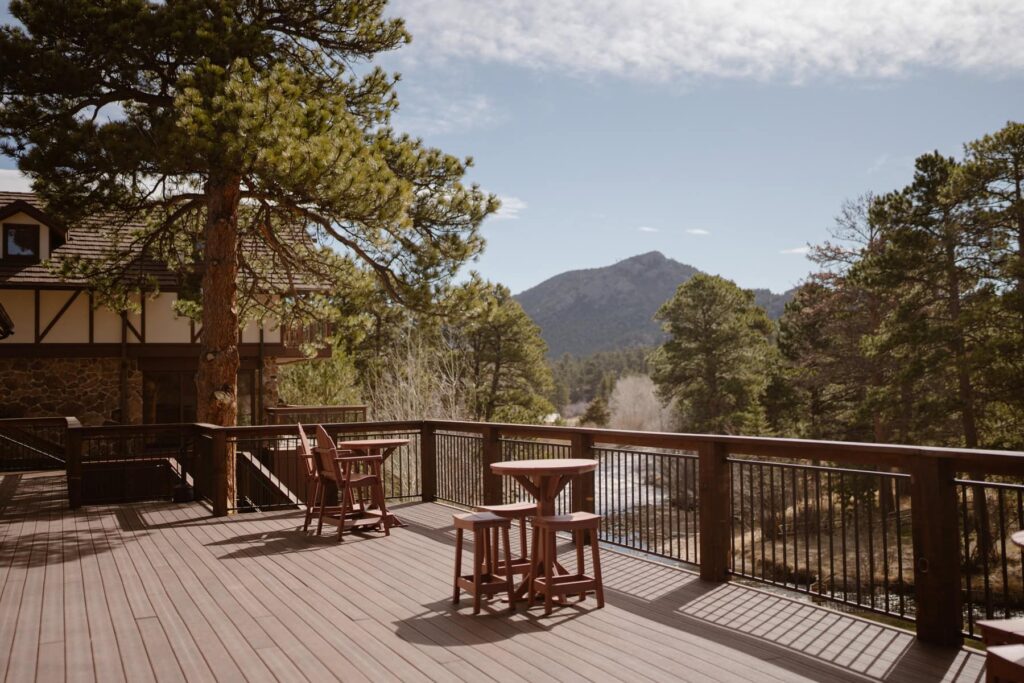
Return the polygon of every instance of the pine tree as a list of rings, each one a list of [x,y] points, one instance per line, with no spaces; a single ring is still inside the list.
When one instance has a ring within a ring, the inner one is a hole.
[[[993,328],[994,345],[985,368],[985,380],[990,392],[990,433],[986,440],[990,445],[1012,448],[1024,447],[1024,124],[1010,122],[1002,130],[965,145],[965,159],[957,178],[957,190],[966,196],[970,206],[972,219],[986,240],[984,255],[998,295],[998,307],[989,311],[989,321]]]
[[[245,318],[273,311],[284,316],[309,299],[297,295],[306,285],[344,287],[342,260],[374,273],[392,296],[415,306],[482,247],[478,224],[498,206],[496,200],[459,183],[468,164],[391,130],[387,123],[397,104],[394,76],[366,65],[376,54],[397,48],[410,40],[401,20],[384,18],[385,0],[245,0],[149,2],[142,0],[13,0],[9,11],[22,25],[6,25],[0,34],[2,151],[16,159],[54,215],[68,224],[99,214],[113,214],[133,229],[129,242],[115,245],[105,263],[75,263],[106,301],[123,304],[125,288],[150,288],[153,283],[128,281],[142,252],[201,282],[201,297],[192,313],[201,321],[197,414],[201,421],[223,425],[235,424],[238,331]]]
[[[764,430],[764,418],[761,402],[777,353],[772,342],[773,325],[762,308],[755,305],[753,294],[720,277],[698,274],[679,287],[676,293],[656,314],[671,337],[652,357],[653,377],[663,402],[677,401],[682,430],[712,433],[757,433]]]
[[[470,399],[474,419],[483,421],[536,422],[555,410],[547,398],[553,387],[552,374],[545,360],[546,346],[540,335],[540,329],[527,315],[505,286],[474,279],[454,294],[453,316],[445,326],[445,334],[450,345],[464,354],[468,375]]]
[[[915,366],[943,385],[935,391],[917,395],[917,403],[931,411],[934,423],[939,425],[950,412],[958,416],[958,429],[952,444],[974,448],[980,444],[981,399],[979,393],[979,376],[991,339],[988,315],[994,299],[988,283],[984,257],[985,237],[971,221],[964,198],[951,183],[958,163],[934,152],[917,158],[914,182],[904,190],[881,197],[872,208],[872,221],[882,229],[886,249],[863,265],[876,284],[898,294],[898,302],[875,338],[880,351],[915,360]]]

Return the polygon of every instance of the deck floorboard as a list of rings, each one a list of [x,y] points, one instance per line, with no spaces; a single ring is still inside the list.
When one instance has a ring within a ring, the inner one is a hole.
[[[202,504],[145,503],[67,510],[63,475],[51,473],[4,474],[0,479],[0,681],[418,681],[675,681],[983,681],[983,655],[970,649],[933,649],[920,645],[908,631],[738,583],[705,584],[691,570],[603,549],[607,607],[596,611],[593,598],[559,608],[549,618],[538,608],[509,614],[505,603],[494,599],[477,618],[470,615],[470,599],[451,606],[454,536],[451,508],[436,503],[407,504],[396,509],[406,525],[385,538],[376,533],[349,537],[341,544],[301,533],[302,514],[291,511],[244,514],[214,520]],[[576,561],[570,544],[559,545],[568,565]]]

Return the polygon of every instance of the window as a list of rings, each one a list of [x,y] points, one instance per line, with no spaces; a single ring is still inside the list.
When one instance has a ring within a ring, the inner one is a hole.
[[[12,261],[35,262],[40,261],[40,242],[38,225],[18,224],[3,224],[3,235],[4,259]]]

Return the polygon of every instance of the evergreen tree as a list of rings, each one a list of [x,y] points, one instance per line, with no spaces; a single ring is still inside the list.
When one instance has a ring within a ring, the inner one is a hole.
[[[540,335],[540,329],[526,314],[506,286],[484,282],[476,278],[454,294],[453,317],[446,322],[444,331],[450,345],[464,354],[468,375],[468,390],[474,419],[485,421],[536,422],[555,410],[547,398],[553,387],[551,372],[545,361],[546,346]]]
[[[663,402],[675,400],[679,410],[680,426],[683,430],[710,433],[758,433],[765,429],[761,400],[777,355],[772,341],[773,325],[763,310],[754,304],[754,294],[721,277],[699,274],[679,287],[674,297],[664,304],[657,314],[671,338],[652,356],[653,377]]]
[[[898,302],[875,338],[879,351],[914,360],[912,367],[941,382],[937,391],[917,394],[916,401],[938,426],[950,412],[958,416],[958,430],[947,437],[949,443],[974,448],[982,442],[979,433],[981,403],[978,369],[983,366],[991,339],[988,315],[994,298],[986,278],[984,236],[971,221],[964,198],[951,183],[957,162],[934,152],[917,158],[914,182],[904,190],[881,197],[872,208],[872,220],[884,233],[886,245],[882,253],[862,264],[876,284],[898,294]]]
[[[994,349],[985,368],[985,379],[993,400],[988,408],[990,428],[987,443],[1009,448],[1024,448],[1024,124],[1010,122],[1001,130],[968,144],[961,172],[957,178],[959,191],[967,195],[975,221],[987,241],[985,253],[998,295],[999,308],[990,312],[989,321],[993,328]]]
[[[892,355],[875,353],[867,342],[876,333],[893,305],[893,293],[870,282],[863,274],[864,261],[882,250],[884,242],[881,232],[868,216],[875,199],[871,194],[844,205],[831,232],[831,239],[811,250],[810,259],[821,268],[800,285],[780,321],[779,347],[788,362],[786,372],[773,383],[774,400],[790,399],[789,411],[775,410],[783,415],[803,415],[803,423],[793,431],[814,438],[885,442],[889,440],[898,421],[889,389],[895,369]]]
[[[3,151],[16,158],[53,214],[69,224],[102,213],[115,215],[132,230],[128,241],[113,245],[106,263],[70,263],[110,302],[123,304],[125,286],[147,288],[153,283],[128,281],[140,257],[160,260],[201,283],[201,298],[191,312],[202,322],[197,411],[200,421],[226,425],[235,423],[238,330],[248,316],[320,313],[308,297],[296,296],[310,285],[342,289],[347,283],[345,261],[373,273],[393,298],[416,306],[483,246],[477,228],[497,200],[459,183],[468,164],[391,130],[387,123],[397,104],[393,77],[363,63],[410,40],[401,20],[384,18],[385,0],[224,0],[220,2],[119,0],[98,3],[87,0],[13,0],[9,9],[22,26],[6,25],[0,34],[3,100],[0,110]]]
[[[599,396],[592,400],[588,405],[584,413],[580,418],[580,425],[591,425],[599,427],[606,427],[611,417],[608,403],[603,396]]]

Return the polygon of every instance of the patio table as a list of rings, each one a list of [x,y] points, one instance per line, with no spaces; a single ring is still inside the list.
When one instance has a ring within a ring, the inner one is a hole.
[[[569,482],[583,474],[597,470],[598,461],[590,459],[546,459],[534,460],[505,461],[491,464],[492,473],[513,477],[537,502],[537,516],[555,515],[556,499]],[[530,571],[513,595],[516,600],[524,599],[532,577],[543,572],[544,549],[540,548],[536,557],[532,557]],[[556,560],[554,564],[558,572],[563,575],[568,573]]]
[[[339,451],[352,451],[362,455],[380,455],[385,463],[396,449],[409,443],[409,439],[364,439],[362,440],[337,441],[336,447]],[[407,526],[392,513],[388,513],[390,527],[402,527]]]

